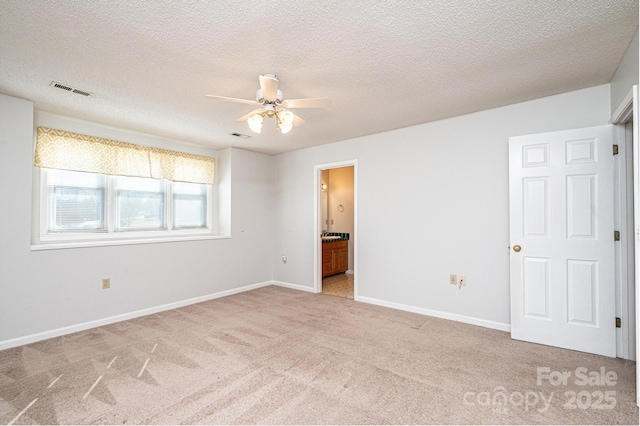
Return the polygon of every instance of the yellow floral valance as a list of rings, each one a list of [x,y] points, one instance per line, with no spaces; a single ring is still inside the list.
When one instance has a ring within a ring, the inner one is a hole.
[[[147,147],[64,131],[40,127],[37,130],[37,137],[34,163],[36,167],[69,170],[104,174],[165,179],[173,181],[207,184],[214,184],[214,158]]]

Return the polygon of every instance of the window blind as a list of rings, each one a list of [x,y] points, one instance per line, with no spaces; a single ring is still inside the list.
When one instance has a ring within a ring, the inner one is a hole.
[[[178,182],[214,184],[214,158],[148,147],[43,127],[38,127],[34,164],[36,167],[96,173],[102,174],[163,179]]]

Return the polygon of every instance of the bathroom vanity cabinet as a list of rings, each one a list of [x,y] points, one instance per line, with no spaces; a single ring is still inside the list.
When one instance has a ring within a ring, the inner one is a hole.
[[[345,272],[348,270],[348,240],[340,240],[342,241],[324,242],[322,244],[322,276],[325,277],[327,276]]]

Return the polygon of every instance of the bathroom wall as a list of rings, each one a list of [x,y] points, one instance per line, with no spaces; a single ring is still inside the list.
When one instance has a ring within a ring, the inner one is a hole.
[[[331,228],[331,224],[329,218],[329,170],[322,170],[321,175],[321,185],[325,185],[326,189],[321,190],[321,194],[322,226],[322,231],[329,231]]]
[[[354,167],[343,167],[341,168],[329,169],[329,185],[328,189],[329,197],[329,212],[330,220],[334,220],[331,226],[331,232],[350,233],[350,239],[348,243],[349,247],[349,272],[353,272],[354,266],[354,240],[355,236],[354,227]]]

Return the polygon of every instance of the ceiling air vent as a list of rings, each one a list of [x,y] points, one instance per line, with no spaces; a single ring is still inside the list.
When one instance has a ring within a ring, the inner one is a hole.
[[[232,136],[238,137],[243,139],[247,139],[251,137],[251,136],[235,132],[230,134]]]
[[[93,93],[66,85],[53,81],[50,84],[50,86],[56,88],[81,95],[86,96],[91,96],[94,94]]]

